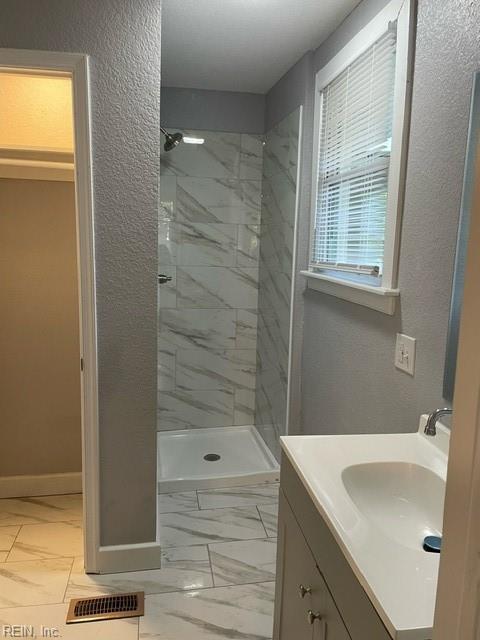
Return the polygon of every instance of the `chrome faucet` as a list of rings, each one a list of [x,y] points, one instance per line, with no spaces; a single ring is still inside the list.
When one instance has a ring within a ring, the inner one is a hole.
[[[427,422],[424,431],[425,434],[429,436],[436,436],[436,425],[438,420],[442,417],[446,415],[452,415],[452,409],[445,408],[443,409],[438,409],[432,412],[428,415]]]

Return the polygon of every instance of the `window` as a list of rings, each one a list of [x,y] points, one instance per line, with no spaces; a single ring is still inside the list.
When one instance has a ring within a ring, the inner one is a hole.
[[[396,268],[400,220],[406,122],[405,114],[408,97],[408,73],[410,12],[409,1],[394,0],[341,52],[317,74],[315,104],[316,125],[315,129],[314,196],[312,203],[312,245],[308,272],[302,272],[315,278],[313,287],[362,304],[360,291],[368,292],[364,299],[374,303],[374,307],[392,314],[396,295]],[[345,291],[345,287],[356,290],[353,294]],[[335,294],[333,284],[339,285]]]
[[[389,31],[320,92],[321,113],[318,181],[313,246],[311,265],[313,269],[330,268],[377,276],[382,273],[383,264],[385,225],[392,130],[396,41],[393,31]]]

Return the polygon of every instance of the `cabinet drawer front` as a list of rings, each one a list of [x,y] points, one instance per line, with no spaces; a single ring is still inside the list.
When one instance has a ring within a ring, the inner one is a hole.
[[[347,628],[352,640],[392,640],[390,636],[363,588],[353,572],[333,536],[315,506],[287,457],[282,453],[281,476],[281,487],[292,510],[305,539],[326,582],[329,590]]]

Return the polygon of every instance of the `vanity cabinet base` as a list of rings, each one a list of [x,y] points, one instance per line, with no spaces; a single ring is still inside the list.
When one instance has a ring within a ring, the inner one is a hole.
[[[274,625],[274,640],[393,640],[351,568],[333,536],[312,501],[287,457],[283,453],[281,473],[277,567]]]
[[[279,512],[278,551],[279,565],[277,569],[276,606],[274,640],[352,640],[349,635],[321,574],[285,497],[281,491],[280,495]]]

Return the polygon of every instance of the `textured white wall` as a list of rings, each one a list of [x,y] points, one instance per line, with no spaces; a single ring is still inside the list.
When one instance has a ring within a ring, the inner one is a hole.
[[[156,453],[155,430],[156,408],[156,324],[157,218],[160,145],[159,119],[160,75],[161,1],[153,0],[3,0],[0,9],[0,47],[78,52],[89,54],[91,58],[97,308],[98,320],[101,486],[101,543],[105,545],[154,541],[156,532]]]

